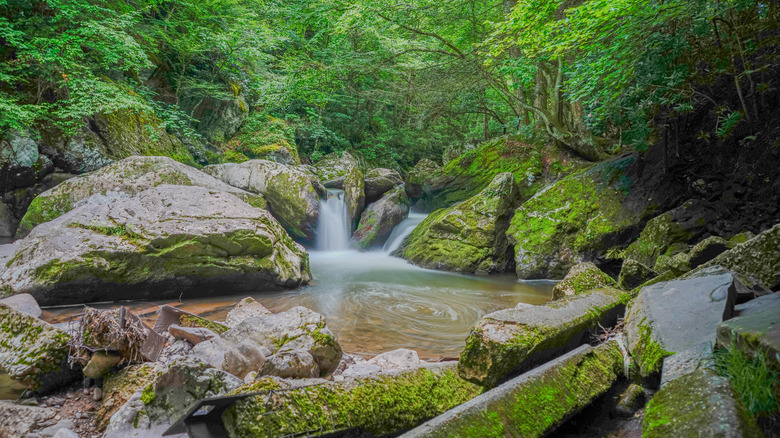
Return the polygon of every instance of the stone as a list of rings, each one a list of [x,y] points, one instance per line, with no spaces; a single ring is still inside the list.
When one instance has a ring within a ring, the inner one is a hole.
[[[620,273],[618,279],[619,286],[624,289],[632,289],[643,284],[656,276],[654,271],[637,260],[631,259],[625,259],[622,264]]]
[[[403,181],[400,174],[395,170],[383,168],[376,168],[367,172],[364,177],[365,187],[366,204],[372,203],[378,200],[387,192],[398,186],[402,185]]]
[[[95,351],[90,358],[83,370],[84,376],[95,379],[102,377],[113,367],[121,362],[122,358],[121,354],[111,352]]]
[[[149,157],[133,156],[112,164],[92,173],[69,179],[37,196],[30,205],[21,221],[18,233],[20,237],[29,233],[35,226],[54,219],[87,202],[86,200],[94,195],[101,195],[106,202],[112,199],[128,198],[149,189],[165,184],[196,186],[215,191],[229,193],[256,207],[265,208],[265,202],[261,196],[238,189],[186,165],[167,157],[147,156]]]
[[[61,428],[51,437],[54,438],[81,438],[76,433],[71,430],[67,428]]]
[[[402,348],[379,354],[365,362],[367,364],[379,366],[382,371],[387,371],[410,368],[418,366],[424,363],[424,362],[420,360],[418,354],[415,350],[405,349]]]
[[[225,371],[243,380],[250,372],[257,372],[263,368],[266,358],[262,348],[254,342],[250,341],[246,341],[240,343],[233,348],[227,349],[224,356],[224,360],[221,368]]]
[[[741,400],[732,388],[728,380],[707,369],[700,369],[681,377],[665,386],[653,396],[646,407],[642,425],[642,438],[685,437],[689,436],[742,438],[763,436]]]
[[[335,370],[339,363],[343,352],[338,342],[327,327],[323,316],[299,305],[284,312],[246,319],[223,334],[222,339],[226,342],[237,344],[246,341],[252,341],[270,350],[272,354],[267,357],[266,366],[270,367],[278,362],[274,355],[298,350],[310,354],[319,368],[320,375],[329,375]],[[309,377],[308,370],[307,375],[302,377]]]
[[[204,327],[184,327],[174,324],[168,327],[168,332],[176,339],[181,339],[195,345],[218,336],[218,334]]]
[[[323,186],[327,188],[328,189],[335,189],[344,190],[345,176],[341,176],[333,179],[328,180],[323,182]]]
[[[243,291],[272,290],[298,287],[310,281],[308,255],[300,245],[294,242],[267,211],[253,207],[231,194],[194,186],[175,186],[166,184],[142,192],[130,198],[104,203],[100,197],[92,197],[83,205],[51,221],[39,226],[26,238],[18,242],[17,250],[7,269],[0,274],[0,286],[16,293],[29,293],[44,305],[124,300],[223,294]]]
[[[364,208],[365,204],[365,200],[364,181],[363,174],[357,166],[352,166],[344,176],[344,199],[347,209],[347,215],[350,233],[355,230]]]
[[[315,431],[320,434],[326,434],[359,428],[377,436],[390,435],[415,426],[420,422],[435,416],[476,396],[480,388],[457,377],[453,363],[441,363],[413,369],[359,379],[347,379],[337,382],[326,382],[301,388],[275,392],[271,399],[266,395],[253,396],[239,401],[223,415],[224,424],[230,436],[275,436],[305,434]],[[238,394],[280,389],[280,385],[274,380],[263,379],[237,389],[234,393]]]
[[[15,236],[18,223],[16,218],[11,211],[11,210],[5,203],[0,200],[0,237],[11,237]]]
[[[69,350],[68,343],[70,336],[46,322],[14,309],[4,304],[0,304],[0,320],[2,324],[0,328],[0,367],[7,372],[9,376],[31,390],[41,393],[45,393],[57,388],[68,384],[76,379],[77,373],[68,366],[67,361]]]
[[[735,305],[735,316],[743,316],[755,313],[759,313],[762,312],[768,308],[778,308],[780,305],[780,292],[773,293],[754,298],[741,304]]]
[[[446,147],[442,155],[442,162],[446,164],[447,163],[458,158],[462,155],[477,148],[477,141],[470,141],[472,142],[458,143],[451,144]]]
[[[91,396],[93,401],[101,401],[103,397],[103,392],[102,388],[96,386],[92,388],[92,391]]]
[[[317,162],[314,165],[313,172],[317,174],[322,181],[326,181],[345,176],[352,168],[359,167],[357,160],[350,153],[345,151],[340,153],[336,152],[327,155],[323,157]]]
[[[29,433],[46,423],[52,421],[57,413],[56,409],[48,407],[26,406],[14,402],[8,401],[0,400],[0,433],[3,438],[23,438],[27,437]]]
[[[97,426],[100,430],[104,430],[109,424],[111,417],[115,413],[132,398],[136,392],[140,393],[145,387],[152,383],[157,374],[163,370],[163,365],[146,363],[127,366],[114,373],[110,374],[104,378],[102,390],[103,394],[102,401],[95,415],[95,421]]]
[[[421,267],[465,273],[490,274],[508,271],[511,263],[511,247],[506,237],[506,230],[519,195],[518,187],[511,173],[498,174],[485,189],[473,197],[462,203],[446,209],[438,210],[430,215],[411,232],[397,252],[403,258]]]
[[[430,159],[425,158],[418,161],[413,169],[408,174],[405,179],[405,189],[410,199],[417,200],[423,195],[423,186],[429,178],[441,172],[441,167]]]
[[[74,428],[74,424],[72,420],[68,419],[60,419],[55,425],[47,427],[43,429],[39,432],[41,436],[46,437],[54,437],[59,433],[64,430],[69,431]],[[66,437],[69,437],[65,431]],[[57,419],[57,417],[54,418]]]
[[[722,253],[729,249],[729,242],[722,238],[717,236],[711,236],[694,245],[688,254],[688,262],[691,269],[693,269],[713,259]]]
[[[728,348],[732,345],[752,358],[758,353],[763,354],[769,367],[776,372],[780,372],[780,292],[767,296],[756,298],[757,304],[741,311],[740,315],[720,323],[717,327],[716,347],[721,348]]]
[[[780,223],[753,238],[729,250],[722,253],[710,261],[700,266],[700,269],[716,266],[721,266],[737,273],[742,281],[748,286],[756,285],[769,290],[778,290],[780,286]]]
[[[266,200],[269,211],[278,219],[293,238],[305,242],[313,242],[316,237],[316,229],[320,211],[318,190],[312,177],[294,167],[266,160],[251,160],[238,164],[223,164],[207,166],[202,171],[223,181],[232,186],[254,193],[261,194]]]
[[[25,313],[35,318],[39,318],[42,316],[43,312],[35,299],[32,295],[26,294],[17,294],[4,299],[0,300],[0,304],[3,304],[20,312]],[[0,263],[2,263],[1,259]]]
[[[525,371],[571,350],[588,341],[589,335],[597,330],[599,324],[605,327],[613,327],[631,296],[617,289],[607,287],[553,301],[543,306],[524,305],[491,313],[480,319],[471,330],[458,363],[458,370],[462,378],[489,388],[494,386],[507,375]]]
[[[614,279],[599,269],[595,264],[588,262],[583,262],[572,267],[564,278],[553,287],[552,298],[554,300],[569,296],[575,295],[592,290],[601,288],[605,286],[616,286]]]
[[[273,313],[255,299],[250,297],[246,297],[237,303],[228,313],[226,317],[225,324],[229,327],[234,327],[247,318],[263,316]]]
[[[284,378],[312,378],[320,376],[320,369],[313,356],[307,351],[292,349],[281,349],[274,354],[268,357],[260,370],[260,374],[265,375],[277,376]]]
[[[17,188],[33,185],[48,172],[39,172],[42,162],[37,143],[26,133],[16,130],[5,130],[0,137],[0,181],[3,181],[3,191],[11,191]]]
[[[339,376],[343,378],[362,378],[381,373],[384,370],[379,365],[362,362],[363,363],[358,363],[351,366],[342,372]]]
[[[287,165],[301,165],[299,154],[295,145],[294,130],[286,121],[260,112],[253,112],[238,131],[224,146],[225,156],[228,161],[241,162],[250,159],[260,159],[272,161]]]
[[[370,204],[363,212],[356,230],[352,236],[352,242],[355,247],[362,250],[383,246],[395,227],[408,216],[410,203],[403,187],[396,187],[386,193],[377,201]]]
[[[545,437],[549,432],[608,391],[622,373],[623,359],[617,343],[613,340],[595,348],[588,345],[584,345],[569,353],[491,389],[402,435],[403,438],[442,437],[479,437],[496,436],[519,437]]]
[[[619,396],[616,404],[612,411],[613,414],[620,417],[632,417],[637,410],[641,408],[645,401],[645,396],[644,389],[639,385],[635,383],[631,383]]]
[[[661,371],[661,385],[665,384],[697,368],[700,363],[711,358],[717,326],[722,321],[730,319],[733,315],[738,281],[732,274],[725,274],[663,282],[643,287],[630,305],[626,315],[626,333],[628,340],[628,347],[642,377],[652,377]]]

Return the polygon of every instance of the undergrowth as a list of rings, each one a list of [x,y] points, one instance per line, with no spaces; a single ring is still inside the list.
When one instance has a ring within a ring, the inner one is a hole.
[[[740,352],[733,344],[729,347],[717,350],[714,355],[714,367],[717,373],[730,379],[734,389],[744,402],[749,412],[755,417],[769,417],[777,415],[780,411],[780,406],[773,392],[773,388],[780,384],[780,380],[777,374],[768,367],[765,356],[762,352],[757,352],[753,359]]]

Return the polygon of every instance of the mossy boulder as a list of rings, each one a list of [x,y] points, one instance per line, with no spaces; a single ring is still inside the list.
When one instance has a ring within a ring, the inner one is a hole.
[[[505,234],[508,223],[519,196],[519,189],[511,173],[503,173],[496,176],[488,187],[463,203],[446,209],[441,209],[433,213],[417,226],[404,242],[397,254],[409,261],[422,267],[466,273],[487,274],[506,271],[511,262],[510,247]]]
[[[133,156],[104,167],[92,173],[69,179],[42,193],[33,200],[21,221],[17,234],[21,237],[30,232],[35,226],[54,219],[71,210],[93,195],[98,195],[109,199],[132,196],[145,190],[164,184],[170,184],[201,187],[212,190],[229,193],[256,207],[265,208],[265,201],[262,196],[237,189],[192,167],[179,163],[168,157],[154,156]]]
[[[77,378],[77,374],[71,370],[67,362],[69,350],[68,344],[70,336],[50,324],[21,311],[16,310],[5,304],[0,303],[0,367],[7,372],[9,376],[31,390],[44,393],[61,386],[67,385]]]
[[[491,390],[402,435],[405,438],[440,437],[522,437],[526,438],[546,436],[559,425],[608,391],[621,375],[623,368],[623,359],[617,342],[613,340],[594,348],[586,344],[568,354],[534,369]]]
[[[243,162],[252,159],[260,159],[272,161],[287,165],[300,165],[301,161],[295,144],[294,129],[285,121],[266,114],[256,112],[249,116],[235,135],[223,147],[226,160],[232,162]]]
[[[366,201],[366,205],[375,202],[383,196],[387,192],[398,186],[402,185],[403,181],[399,173],[395,170],[382,168],[376,168],[367,172],[364,177],[364,182]]]
[[[642,438],[692,437],[730,437],[759,438],[763,435],[741,400],[732,387],[728,379],[718,376],[709,369],[702,368],[667,384],[655,394],[646,407],[642,425]]]
[[[740,312],[738,316],[720,323],[717,328],[717,338],[716,347],[721,348],[729,348],[733,346],[751,357],[755,357],[758,353],[763,354],[768,365],[774,372],[780,372],[780,292],[757,298],[749,310]]]
[[[459,375],[465,379],[487,387],[492,387],[508,374],[523,372],[575,348],[587,341],[590,333],[601,325],[607,327],[613,326],[625,308],[625,303],[631,298],[628,294],[614,288],[607,287],[553,301],[543,306],[533,306],[522,303],[516,308],[502,310],[488,314],[478,321],[472,329],[458,363]]]
[[[266,160],[252,160],[237,164],[221,164],[204,167],[204,172],[217,178],[232,186],[254,193],[259,193],[266,199],[269,211],[281,222],[292,238],[305,243],[313,243],[316,237],[316,229],[320,211],[318,183],[309,175],[294,167]]]
[[[0,181],[3,181],[3,191],[10,191],[16,188],[30,186],[45,176],[52,169],[48,170],[44,160],[49,160],[40,155],[36,141],[25,133],[14,130],[9,130],[0,135]]]
[[[482,391],[479,387],[459,378],[453,364],[443,363],[360,379],[351,379],[277,392],[270,398],[264,393],[239,401],[223,415],[223,421],[230,437],[277,437],[282,435],[338,432],[359,428],[377,436],[392,434],[415,426],[422,421],[429,419],[473,398]],[[273,389],[267,385],[250,384],[233,391],[237,394]]]
[[[563,179],[541,190],[517,209],[508,230],[509,239],[514,245],[517,276],[522,279],[543,278],[562,278],[571,267],[578,263],[595,259],[595,255],[620,244],[635,234],[643,222],[656,209],[656,204],[646,197],[628,198],[632,181],[624,171],[634,160],[633,155],[602,163]]]
[[[405,188],[410,199],[417,201],[423,194],[423,184],[430,184],[430,177],[437,175],[441,172],[441,166],[429,159],[425,158],[416,163],[415,167],[406,175],[405,182]]]
[[[319,177],[323,181],[331,180],[340,177],[344,176],[354,167],[359,167],[358,161],[348,152],[333,152],[333,153],[326,155],[314,164],[313,170]]]
[[[628,290],[632,289],[644,283],[653,278],[656,274],[652,269],[633,259],[625,259],[622,264],[618,279],[618,283],[621,288]]]
[[[349,168],[344,176],[344,198],[347,209],[347,216],[350,227],[350,232],[355,230],[365,205],[365,199],[364,178],[363,174],[357,166],[353,166]]]
[[[368,205],[362,214],[357,229],[352,236],[352,244],[359,249],[367,249],[382,246],[396,226],[408,216],[410,203],[403,187],[397,187],[384,194],[379,200]]]
[[[126,367],[114,373],[109,375],[104,379],[102,388],[103,392],[103,398],[95,417],[96,423],[99,430],[103,430],[108,426],[111,416],[131,398],[134,393],[147,387],[158,376],[152,364],[138,364]]]
[[[595,289],[601,288],[605,286],[615,286],[616,284],[613,278],[599,269],[595,264],[589,262],[585,262],[576,265],[571,268],[564,279],[555,285],[552,292],[552,299],[554,300],[569,296],[575,295]]]
[[[294,242],[267,211],[251,206],[230,193],[193,186],[176,186],[164,184],[129,197],[120,197],[112,202],[101,196],[93,196],[84,204],[53,220],[37,227],[24,239],[17,243],[15,253],[0,276],[0,287],[16,293],[30,293],[43,305],[172,297],[234,293],[242,291],[273,290],[297,287],[310,281],[308,256],[302,247]]]

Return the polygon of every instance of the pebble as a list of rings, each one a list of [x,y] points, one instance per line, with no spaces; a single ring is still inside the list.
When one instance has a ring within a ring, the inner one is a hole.
[[[102,389],[98,387],[94,387],[92,391],[92,399],[95,401],[100,401],[103,397],[103,393]]]

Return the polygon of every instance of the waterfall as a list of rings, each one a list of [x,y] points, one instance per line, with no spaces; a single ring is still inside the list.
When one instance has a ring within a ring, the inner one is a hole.
[[[404,240],[427,216],[427,214],[410,212],[407,218],[405,219],[396,226],[391,233],[382,249],[386,253],[391,253],[400,247]]]
[[[317,234],[316,249],[323,251],[338,251],[350,249],[349,236],[349,229],[346,205],[344,201],[344,192],[341,190],[328,190],[326,199],[321,203]]]

